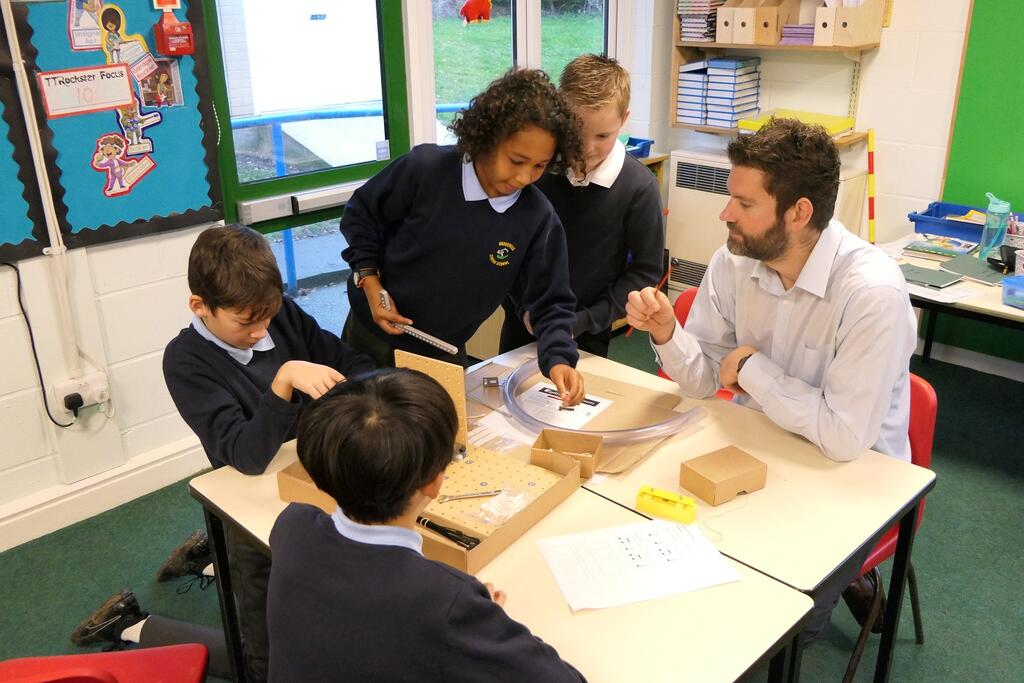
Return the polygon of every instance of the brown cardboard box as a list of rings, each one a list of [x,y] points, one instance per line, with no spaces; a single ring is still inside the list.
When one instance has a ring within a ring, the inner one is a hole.
[[[328,514],[332,514],[337,508],[337,504],[331,496],[318,489],[303,466],[301,462],[296,461],[278,472],[278,480],[279,498],[286,502],[297,502],[315,505]]]
[[[767,468],[766,464],[740,449],[733,446],[729,446],[681,463],[680,474],[680,485],[712,506],[716,506],[730,500],[740,493],[750,493],[765,487]]]
[[[416,527],[423,538],[423,552],[426,557],[444,563],[471,574],[477,572],[576,490],[580,482],[580,464],[571,458],[553,451],[539,451],[531,456],[531,463],[561,475],[561,480],[530,503],[510,520],[485,538],[471,550],[467,550],[451,541],[428,530]],[[301,463],[297,461],[278,472],[279,497],[286,502],[300,502],[314,505],[331,514],[337,507],[334,500],[315,486]],[[459,526],[445,522],[449,526]]]
[[[534,452],[555,452],[563,454],[580,463],[580,479],[588,479],[592,477],[596,468],[601,461],[603,437],[598,435],[587,435],[575,432],[552,429],[543,429],[532,447]]]
[[[531,454],[530,464],[545,468],[562,476],[562,480],[547,490],[511,519],[484,539],[471,550],[467,550],[443,537],[424,529],[417,528],[423,538],[423,552],[426,557],[442,562],[473,575],[496,557],[548,513],[578,489],[580,480],[580,465],[575,460],[554,451],[539,451]],[[448,525],[458,527],[457,523]]]

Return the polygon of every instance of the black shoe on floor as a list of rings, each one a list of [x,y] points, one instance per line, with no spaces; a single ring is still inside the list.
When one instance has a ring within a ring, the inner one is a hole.
[[[81,646],[103,642],[119,643],[123,630],[150,616],[141,610],[136,598],[130,590],[122,590],[109,598],[73,631],[70,638],[73,644]]]
[[[212,556],[206,532],[202,530],[196,530],[179,546],[171,553],[158,571],[156,577],[158,582],[163,582],[188,575],[201,576],[204,568],[212,562]]]
[[[878,587],[870,577],[868,573],[859,577],[849,584],[842,594],[843,599],[859,625],[863,627],[868,618]],[[880,607],[877,616],[871,627],[871,633],[881,633],[884,619],[884,610]]]

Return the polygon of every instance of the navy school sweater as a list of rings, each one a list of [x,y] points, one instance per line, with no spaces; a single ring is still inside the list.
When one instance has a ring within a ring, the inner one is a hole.
[[[574,367],[579,356],[572,335],[576,301],[570,289],[564,232],[554,211],[544,195],[532,185],[524,188],[515,204],[502,214],[494,210],[487,201],[466,202],[462,187],[462,158],[455,148],[426,144],[417,146],[373,177],[351,197],[339,226],[349,245],[341,254],[354,270],[374,266],[382,271],[382,282],[402,315],[413,320],[416,328],[461,347],[512,291],[519,292],[520,309],[529,311],[538,343],[538,361],[544,374],[560,362]],[[430,355],[433,348],[407,335],[387,335],[373,322],[364,293],[349,281],[348,293],[352,312],[371,330],[397,348]]]
[[[343,537],[330,517],[314,507],[292,503],[278,518],[269,538],[273,559],[268,593],[269,677],[270,682],[323,681],[396,682],[403,681],[545,683],[580,682],[584,678],[552,649],[490,599],[485,586],[469,575],[428,559],[409,548],[361,543]]]
[[[214,468],[228,464],[247,474],[261,474],[283,443],[293,438],[298,417],[309,397],[295,390],[291,401],[284,401],[269,389],[280,367],[287,361],[300,360],[330,366],[347,377],[374,369],[371,359],[354,351],[331,333],[321,329],[315,320],[286,296],[281,309],[270,323],[269,332],[276,347],[267,351],[255,351],[249,364],[243,365],[218,346],[200,336],[191,326],[182,330],[166,347],[163,359],[164,378],[171,396],[181,416],[198,437]]]
[[[627,154],[620,173],[609,189],[593,183],[581,187],[573,186],[564,174],[543,176],[536,184],[552,203],[566,232],[571,287],[577,299],[575,336],[585,333],[597,334],[609,329],[614,321],[623,316],[627,296],[630,291],[657,285],[663,275],[664,230],[660,193],[656,178],[646,166]],[[627,253],[632,255],[627,265]]]

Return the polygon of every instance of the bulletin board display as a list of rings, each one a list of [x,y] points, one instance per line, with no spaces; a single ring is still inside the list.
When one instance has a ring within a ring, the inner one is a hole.
[[[46,244],[45,231],[34,172],[20,105],[13,80],[6,73],[0,76],[0,218],[0,261],[13,261],[39,255]],[[9,56],[4,26],[0,22],[0,59],[9,64]]]
[[[71,2],[35,3],[19,6],[19,37],[34,93],[39,121],[48,130],[47,140],[54,159],[50,174],[52,187],[62,202],[62,228],[67,246],[76,247],[143,235],[220,219],[222,211],[216,161],[217,130],[206,80],[201,2],[192,7],[185,1],[177,12],[181,20],[191,22],[196,38],[194,55],[168,56],[158,53],[153,27],[162,17],[149,0]]]

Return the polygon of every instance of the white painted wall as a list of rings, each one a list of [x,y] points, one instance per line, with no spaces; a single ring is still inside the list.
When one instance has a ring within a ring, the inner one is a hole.
[[[913,229],[905,216],[911,210],[921,210],[940,196],[968,15],[971,0],[896,0],[891,25],[883,30],[880,48],[863,55],[857,129],[875,128],[876,137],[877,240],[885,242]],[[727,138],[671,128],[668,124],[671,80],[672,18],[677,6],[673,0],[638,0],[632,4],[633,44],[626,63],[633,77],[632,115],[628,127],[631,134],[655,138],[655,149],[662,151],[695,146],[724,146]],[[762,109],[791,108],[846,115],[852,63],[840,54],[824,53],[752,51],[762,57]],[[844,164],[866,165],[866,147],[860,144],[844,154]]]
[[[76,425],[66,430],[55,427],[45,416],[24,321],[17,305],[15,278],[9,268],[0,271],[0,432],[5,436],[0,442],[0,551],[88,517],[193,474],[209,465],[198,441],[178,415],[164,384],[161,366],[163,346],[188,322],[186,269],[188,253],[200,228],[196,228],[68,252],[72,308],[84,366],[106,370],[110,383],[112,414],[93,408],[85,410]],[[57,340],[62,333],[55,314],[55,287],[47,256],[20,262],[24,291],[47,386],[67,377]],[[54,408],[55,418],[66,421]]]

